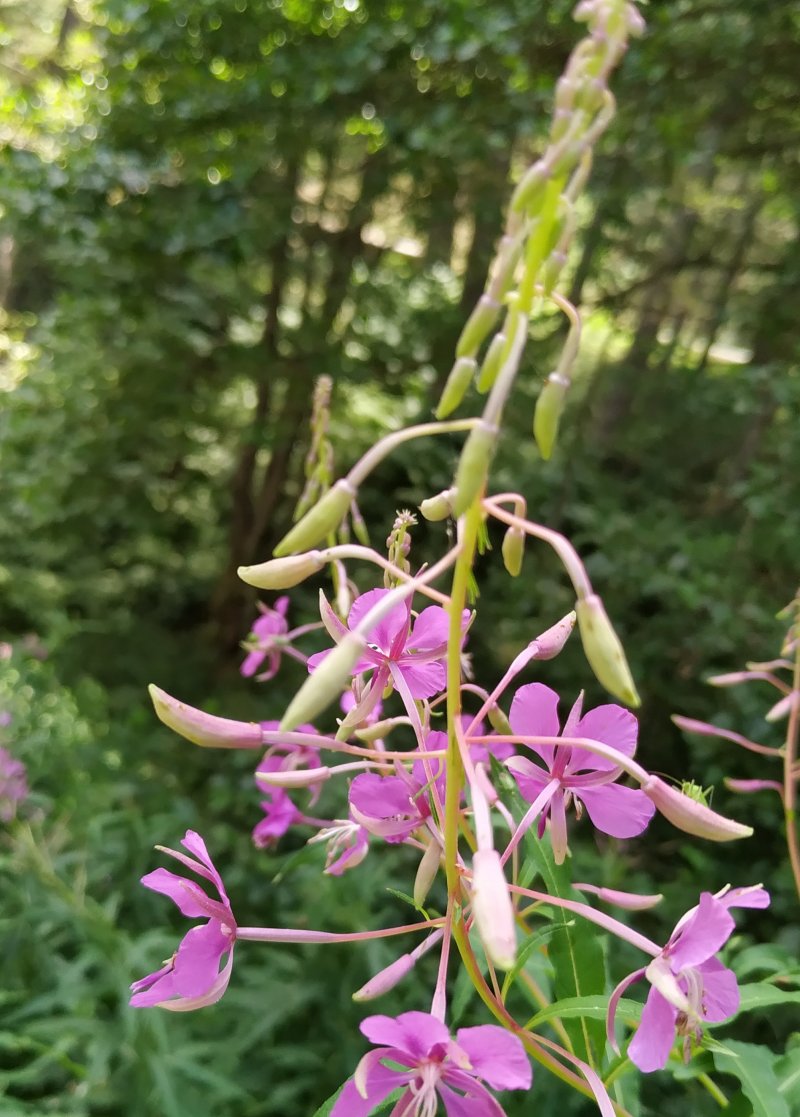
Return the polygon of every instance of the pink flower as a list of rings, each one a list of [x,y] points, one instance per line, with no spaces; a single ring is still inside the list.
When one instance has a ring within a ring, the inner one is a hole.
[[[520,1039],[499,1026],[485,1025],[460,1029],[453,1041],[446,1025],[434,1016],[411,1011],[394,1018],[381,1015],[369,1017],[361,1024],[361,1032],[379,1047],[362,1058],[352,1079],[345,1086],[331,1112],[331,1117],[367,1117],[395,1088],[405,1089],[392,1112],[403,1117],[434,1117],[440,1098],[449,1117],[505,1117],[504,1111],[482,1083],[497,1089],[529,1089],[532,1079],[531,1068]]]
[[[543,744],[526,744],[543,763],[544,767],[523,756],[515,756],[506,762],[516,779],[523,797],[531,803],[540,800],[539,835],[543,835],[545,822],[549,816],[551,840],[556,861],[563,862],[567,848],[566,809],[574,799],[578,808],[584,807],[595,827],[616,838],[630,838],[644,831],[656,809],[644,792],[615,783],[622,771],[613,762],[580,747],[569,748]],[[616,704],[601,705],[581,716],[582,700],[581,695],[572,708],[564,726],[562,736],[589,738],[610,746],[629,758],[636,752],[637,720],[629,711]],[[514,735],[558,737],[560,730],[557,708],[560,697],[551,689],[539,682],[518,688],[512,703],[509,719]]]
[[[425,824],[432,814],[430,802],[431,782],[423,760],[416,760],[410,771],[398,763],[396,767],[397,775],[384,777],[373,773],[364,773],[355,778],[350,786],[349,800],[352,817],[369,832],[391,843],[403,842],[417,829]],[[443,804],[445,795],[445,765],[439,757],[428,762],[440,800]],[[447,742],[446,734],[437,731],[428,734],[426,741],[431,751],[446,748]]]
[[[638,1029],[628,1048],[628,1057],[644,1073],[665,1067],[677,1033],[684,1038],[684,1051],[687,1056],[691,1037],[701,1039],[703,1022],[719,1023],[737,1012],[740,998],[735,975],[714,956],[727,941],[736,925],[728,910],[732,907],[766,908],[770,901],[769,895],[760,885],[731,890],[725,889],[715,895],[703,892],[699,904],[684,915],[676,926],[667,944],[648,966],[626,977],[615,990],[609,1003],[609,1038],[613,1036],[614,1015],[619,998],[632,983],[644,976],[652,983]]]
[[[188,1011],[214,1003],[221,998],[229,982],[237,927],[222,880],[212,862],[202,837],[189,829],[181,843],[194,857],[163,847],[157,847],[174,858],[213,886],[220,899],[213,899],[195,882],[160,868],[141,878],[145,887],[168,896],[178,907],[182,914],[190,918],[207,918],[207,922],[188,931],[172,958],[159,970],[132,984],[131,1005],[135,1007],[161,1006],[174,1011]],[[220,970],[220,961],[227,954],[226,964]]]
[[[369,839],[367,830],[352,819],[340,820],[336,819],[330,826],[323,827],[309,840],[309,844],[327,842],[325,874],[340,876],[347,870],[357,867],[367,855]]]
[[[258,676],[259,681],[266,681],[274,677],[280,666],[281,653],[287,642],[285,638],[288,631],[286,616],[289,604],[289,597],[281,596],[275,603],[274,609],[259,603],[261,614],[256,620],[244,646],[249,652],[240,668],[240,673],[245,677],[252,677],[267,658],[267,669]]]
[[[252,840],[257,848],[265,848],[274,845],[296,823],[303,820],[304,816],[285,790],[279,787],[268,787],[256,780],[258,788],[266,796],[259,804],[265,815],[252,830]],[[318,751],[306,746],[283,744],[269,749],[256,769],[256,773],[292,771],[308,766],[315,766],[318,762]],[[266,721],[261,723],[261,729],[274,731],[278,729],[278,721]],[[317,734],[314,725],[306,724],[298,727],[298,732]],[[316,802],[320,789],[318,785],[311,790],[311,803]]]
[[[359,703],[361,716],[366,717],[389,683],[406,689],[414,700],[430,698],[444,689],[446,682],[445,664],[449,623],[446,611],[438,606],[428,606],[412,621],[410,600],[396,606],[367,633],[367,648],[352,670],[354,675],[370,672],[371,679],[367,694]],[[358,597],[352,604],[345,627],[328,605],[323,601],[323,621],[337,643],[365,617],[368,611],[392,591],[385,589],[374,589]],[[330,652],[324,651],[310,657],[308,667],[311,673]],[[465,625],[470,614],[465,612]]]
[[[26,776],[26,769],[24,764],[5,749],[0,746],[0,821],[7,823],[12,821],[16,815],[18,804],[27,798],[29,793]],[[11,720],[9,714],[8,721],[2,723],[7,725]]]

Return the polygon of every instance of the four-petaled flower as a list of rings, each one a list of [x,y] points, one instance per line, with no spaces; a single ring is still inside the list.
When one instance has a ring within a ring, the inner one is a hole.
[[[433,1015],[411,1011],[394,1018],[381,1015],[369,1017],[361,1024],[361,1032],[378,1048],[362,1058],[352,1079],[345,1086],[331,1112],[331,1117],[367,1117],[394,1089],[404,1089],[392,1112],[400,1117],[435,1117],[440,1098],[449,1117],[504,1117],[504,1111],[482,1083],[497,1089],[529,1089],[532,1079],[531,1067],[520,1039],[499,1026],[485,1025],[460,1029],[453,1040],[446,1025]]]
[[[644,832],[655,810],[654,805],[642,791],[616,784],[622,770],[611,761],[584,748],[529,743],[525,744],[544,762],[545,768],[522,755],[511,758],[506,764],[516,778],[523,797],[531,803],[540,800],[539,833],[541,838],[548,816],[550,821],[550,834],[555,860],[562,864],[567,852],[566,809],[574,798],[577,810],[582,804],[596,828],[616,838],[629,838]],[[616,704],[601,705],[583,715],[581,695],[573,706],[561,734],[566,738],[588,738],[610,746],[628,758],[636,752],[637,720],[629,711]],[[558,737],[560,730],[557,708],[560,697],[550,688],[538,682],[519,687],[512,702],[509,719],[514,734],[523,737]]]
[[[237,927],[222,880],[212,862],[202,837],[189,829],[181,843],[194,857],[162,846],[156,847],[174,858],[213,886],[220,900],[213,899],[196,883],[162,868],[143,876],[141,884],[172,899],[184,915],[190,918],[207,918],[207,923],[189,930],[182,940],[175,954],[157,971],[132,984],[130,1004],[135,1007],[161,1006],[174,1011],[188,1011],[214,1003],[221,998],[229,982]],[[226,964],[220,970],[220,961],[227,954]]]
[[[268,666],[258,677],[258,681],[268,681],[274,677],[280,666],[281,653],[286,647],[286,635],[289,631],[286,616],[289,604],[289,597],[283,596],[276,600],[275,605],[271,608],[259,603],[261,614],[254,622],[250,633],[244,646],[248,653],[240,668],[241,676],[251,677],[258,671],[265,658]]]
[[[688,1055],[690,1038],[701,1039],[703,1022],[718,1023],[733,1015],[739,1007],[740,995],[735,975],[714,956],[727,941],[736,925],[728,909],[732,907],[766,908],[770,901],[769,895],[760,885],[730,890],[726,888],[715,895],[703,892],[699,904],[680,919],[666,945],[648,966],[629,975],[617,986],[609,1003],[608,1030],[612,1043],[614,1017],[619,998],[632,983],[644,977],[652,983],[638,1029],[628,1048],[628,1057],[644,1073],[665,1067],[677,1033],[684,1038],[684,1053]]]

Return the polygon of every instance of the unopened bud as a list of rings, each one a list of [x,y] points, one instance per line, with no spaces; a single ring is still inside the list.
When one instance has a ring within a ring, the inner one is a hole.
[[[340,696],[352,674],[352,670],[366,647],[365,638],[349,632],[314,670],[291,701],[279,727],[282,731],[291,731],[304,723],[310,722]]]
[[[512,735],[513,731],[509,721],[502,709],[496,705],[491,705],[486,713],[490,724],[497,733],[503,735]]]
[[[163,724],[194,744],[209,748],[259,748],[263,745],[261,725],[254,722],[241,722],[208,714],[177,700],[151,683],[148,689],[156,714]]]
[[[444,387],[434,416],[440,420],[445,418],[460,405],[475,373],[478,365],[473,357],[458,357],[453,366]]]
[[[493,338],[488,348],[481,367],[477,382],[477,390],[482,394],[487,392],[491,389],[500,370],[508,336],[503,332],[499,332]]]
[[[495,849],[477,850],[473,856],[472,909],[476,925],[488,957],[499,969],[508,970],[513,966],[516,955],[516,938],[513,907],[504,875],[499,853]]]
[[[561,651],[574,628],[577,615],[573,610],[553,626],[537,637],[534,642],[536,651],[532,657],[538,661],[545,661],[555,658]]]
[[[631,706],[638,706],[640,701],[621,643],[614,630],[598,595],[592,594],[576,603],[576,610],[580,634],[586,657],[598,681],[613,695]]]
[[[261,589],[280,590],[294,587],[322,569],[326,564],[319,551],[311,551],[304,554],[294,555],[270,560],[257,565],[239,567],[237,572],[240,579],[250,585]]]
[[[540,160],[527,171],[517,186],[512,196],[510,207],[511,212],[534,211],[544,197],[546,186],[551,174],[551,168],[546,162]]]
[[[423,854],[418,867],[415,879],[413,894],[415,904],[422,907],[439,870],[442,851],[437,841],[432,840]]]
[[[648,779],[641,785],[641,789],[655,805],[658,811],[678,828],[689,834],[709,840],[723,842],[751,836],[753,832],[752,828],[738,823],[719,814],[703,803],[672,787],[656,776],[650,775]]]
[[[506,532],[503,539],[501,550],[504,564],[507,571],[512,577],[517,577],[521,571],[525,545],[525,534],[522,529],[512,525]]]
[[[257,783],[265,785],[288,789],[295,789],[316,786],[328,780],[333,772],[327,765],[322,767],[305,769],[304,768],[269,771],[256,771],[255,778]]]
[[[485,294],[482,295],[464,327],[457,344],[456,351],[456,357],[474,357],[483,342],[490,332],[498,318],[501,307],[499,302]]]
[[[486,482],[490,464],[499,432],[496,427],[481,423],[472,429],[463,447],[457,468],[454,487],[455,491],[453,506],[454,516],[461,516],[481,492]]]
[[[414,968],[415,960],[411,954],[405,954],[377,974],[351,996],[355,1002],[369,1001],[378,998],[391,990]]]
[[[552,372],[545,382],[536,403],[533,428],[535,440],[542,458],[548,461],[551,456],[556,440],[567,391],[570,383],[568,379]]]
[[[645,895],[616,890],[585,883],[575,883],[572,887],[582,892],[587,892],[597,896],[603,902],[632,911],[647,910],[657,905],[663,898],[663,894],[655,894]]]
[[[274,553],[276,557],[282,557],[298,551],[305,551],[317,545],[338,528],[351,505],[356,494],[352,486],[343,477],[296,523],[275,548]]]
[[[430,522],[439,522],[453,515],[452,500],[455,493],[455,489],[449,489],[421,502],[419,509],[424,518]]]

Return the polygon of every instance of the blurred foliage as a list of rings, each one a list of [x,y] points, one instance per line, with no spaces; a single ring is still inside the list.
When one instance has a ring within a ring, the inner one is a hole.
[[[236,565],[264,558],[287,524],[300,486],[312,381],[322,372],[335,379],[332,433],[342,469],[381,432],[430,413],[466,312],[480,291],[508,189],[544,135],[554,83],[578,34],[567,1],[464,0],[4,0],[0,6],[0,265],[0,636],[15,643],[0,684],[8,744],[29,766],[31,810],[4,838],[3,985],[0,1080],[2,1114],[309,1114],[341,1081],[362,1051],[348,994],[392,956],[380,943],[363,951],[241,950],[233,986],[218,1009],[185,1018],[127,1010],[126,984],[174,948],[162,905],[134,884],[154,863],[150,847],[197,825],[254,920],[333,927],[390,919],[396,902],[367,863],[342,883],[320,876],[321,857],[292,861],[283,887],[271,885],[285,857],[251,851],[246,834],[257,811],[248,758],[195,753],[155,728],[142,689],[151,679],[210,709],[262,717],[278,716],[298,675],[287,670],[261,695],[235,680],[236,644],[247,631],[254,600],[235,578]],[[774,745],[758,693],[708,691],[701,677],[775,654],[781,635],[774,614],[795,592],[800,499],[800,382],[795,301],[800,270],[796,6],[763,1],[659,0],[646,6],[649,34],[633,45],[614,83],[620,113],[597,158],[567,283],[587,318],[581,362],[555,459],[540,463],[529,433],[535,398],[564,334],[557,316],[539,318],[496,465],[497,488],[520,488],[533,514],[574,541],[622,633],[644,698],[642,761],[652,768],[718,785],[713,803],[755,825],[758,839],[721,858],[659,826],[622,858],[614,845],[577,853],[605,883],[664,890],[668,908],[651,932],[658,938],[697,886],[764,877],[776,900],[760,924],[798,952],[775,812],[759,797],[739,802],[720,787],[733,759],[720,742],[687,745],[668,720],[672,711],[714,720]],[[572,606],[564,575],[551,554],[530,546],[521,578],[510,582],[498,563],[499,533],[481,564],[480,617],[469,641],[479,675],[494,680],[522,644]],[[376,540],[384,537],[397,508],[449,485],[456,441],[442,440],[383,463],[361,505]],[[695,1079],[671,1094],[660,1077],[643,1082],[641,1113],[663,1116],[715,1108]],[[568,648],[546,677],[567,696],[592,684],[577,648]],[[536,1104],[579,1115],[593,1110],[539,1073]],[[417,559],[433,555],[445,528],[421,524],[413,536]],[[20,637],[35,630],[51,651],[46,663],[26,655]],[[396,998],[409,1009],[432,976],[425,969]],[[779,1008],[767,1021],[775,1048],[790,1026]],[[738,777],[763,774],[755,756],[735,755]],[[312,589],[300,592],[294,616],[312,618]],[[408,864],[380,870],[407,889]]]

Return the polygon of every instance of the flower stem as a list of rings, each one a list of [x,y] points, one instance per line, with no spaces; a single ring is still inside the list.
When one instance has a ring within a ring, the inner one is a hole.
[[[797,759],[798,737],[800,733],[800,697],[792,702],[789,713],[784,754],[784,793],[783,797],[785,818],[787,847],[796,890],[800,897],[800,845],[798,840],[797,817],[797,775],[794,770]],[[795,694],[800,696],[800,604],[795,614],[794,629],[795,645],[792,689]]]

